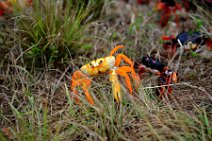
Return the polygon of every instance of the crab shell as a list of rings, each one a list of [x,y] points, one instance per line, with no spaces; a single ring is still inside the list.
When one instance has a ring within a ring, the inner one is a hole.
[[[105,73],[113,67],[115,66],[115,57],[113,56],[107,56],[109,57],[100,58],[96,60],[94,60],[87,64],[82,66],[80,69],[82,72],[88,76],[97,76],[101,74],[104,74]]]

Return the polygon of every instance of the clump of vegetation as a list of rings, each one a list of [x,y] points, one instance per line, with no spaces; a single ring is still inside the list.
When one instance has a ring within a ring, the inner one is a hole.
[[[41,1],[37,0],[33,0],[32,6],[24,10],[17,12],[17,26],[18,30],[16,32],[17,37],[21,37],[18,40],[24,52],[23,56],[28,64],[34,64],[37,66],[43,66],[46,64],[56,66],[62,62],[64,65],[68,65],[65,62],[78,51],[84,46],[88,46],[90,39],[90,35],[85,33],[90,23],[100,17],[102,8],[104,4],[104,0],[96,1],[87,1],[81,0],[77,1],[71,0],[63,0],[51,1],[47,0]]]

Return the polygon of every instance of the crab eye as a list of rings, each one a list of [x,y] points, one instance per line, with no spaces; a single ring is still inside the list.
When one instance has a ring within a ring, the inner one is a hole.
[[[100,59],[99,64],[103,63],[102,59],[101,61]]]
[[[88,64],[92,67],[93,66],[92,63]]]

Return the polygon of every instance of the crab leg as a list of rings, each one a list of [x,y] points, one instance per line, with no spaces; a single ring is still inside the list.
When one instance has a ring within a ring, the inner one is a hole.
[[[122,76],[125,77],[126,81],[126,85],[131,95],[132,93],[132,86],[130,81],[130,77],[129,76],[123,68],[121,67],[120,69],[119,67],[116,71],[117,74]]]
[[[136,85],[138,87],[140,83],[140,79],[136,72],[135,72],[134,68],[127,66],[123,66],[118,68],[121,69],[121,70],[126,72],[127,73],[131,73],[131,75],[133,79],[134,81],[135,79]]]
[[[176,72],[173,72],[171,75],[166,78],[165,79],[165,85],[167,85],[171,84],[172,80],[175,84],[177,81],[177,76]],[[165,86],[164,86],[160,88],[160,96],[158,97],[162,97],[162,96],[165,92]],[[167,91],[169,95],[172,91],[172,86],[167,86]]]
[[[77,102],[78,104],[79,102],[79,100],[77,96],[78,95],[78,91],[76,89],[77,86],[83,87],[82,88],[85,94],[86,98],[90,104],[94,105],[94,102],[88,90],[91,84],[91,79],[89,78],[80,71],[77,71],[73,73],[71,83],[71,89],[72,91],[75,95],[75,99]]]
[[[117,50],[121,48],[126,48],[122,45],[118,45],[120,46],[116,46],[113,50],[112,49],[109,55],[112,56]]]
[[[134,70],[134,64],[128,57],[123,54],[118,54],[116,58],[115,66],[119,67],[118,66],[119,66],[122,59],[131,66],[126,66],[120,67],[122,69],[126,72],[130,72],[131,73],[133,78],[136,82],[137,87],[140,83],[140,79],[136,72]]]
[[[94,102],[89,92],[88,91],[88,87],[84,86],[82,88],[85,94],[87,101],[92,105],[94,105]]]
[[[121,60],[123,60],[132,67],[133,67],[133,63],[128,57],[123,54],[118,54],[116,57],[115,67],[116,65],[118,68],[119,64],[120,66]]]
[[[115,100],[118,102],[121,100],[121,88],[120,83],[118,79],[117,74],[115,70],[111,70],[113,71],[110,71],[109,75],[110,73],[110,80],[112,84],[112,89]]]
[[[115,67],[116,65],[118,67],[120,64],[122,59],[123,60],[131,66],[129,68],[127,65],[127,69],[125,66],[123,69],[128,72],[131,72],[132,74],[133,79],[137,80],[135,81],[139,83],[140,81],[139,77],[135,72],[133,68],[134,64],[133,63],[126,55],[122,54],[118,54],[116,57]],[[124,48],[124,46],[120,45],[121,46],[117,46],[111,51],[110,55],[111,55],[120,48]]]
[[[174,71],[171,75],[171,76],[168,77],[166,81],[167,86],[168,85],[171,84],[172,80],[175,84],[177,81],[177,77],[175,72]],[[172,87],[170,86],[168,86],[168,93],[171,93],[172,91]]]

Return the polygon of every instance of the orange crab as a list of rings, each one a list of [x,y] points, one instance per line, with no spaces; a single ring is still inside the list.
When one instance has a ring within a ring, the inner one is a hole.
[[[168,23],[172,15],[175,17],[175,21],[177,24],[178,27],[179,25],[179,18],[177,14],[176,15],[176,11],[181,11],[182,9],[181,5],[177,3],[173,0],[160,0],[156,6],[156,10],[159,11],[163,12],[160,14],[162,14],[160,19],[160,23],[161,27],[165,27]]]
[[[133,63],[126,55],[122,54],[117,54],[117,57],[113,56],[113,55],[118,49],[123,48],[125,47],[121,45],[119,45],[114,48],[107,57],[101,58],[94,60],[87,64],[81,67],[80,70],[74,72],[72,76],[71,83],[71,89],[77,102],[79,102],[78,96],[78,92],[76,88],[77,86],[81,87],[85,94],[86,98],[91,105],[94,105],[94,101],[89,92],[89,88],[91,84],[92,77],[99,76],[99,75],[109,73],[110,77],[110,80],[112,84],[112,89],[115,100],[118,102],[121,100],[121,85],[118,79],[118,75],[125,77],[126,81],[126,85],[131,95],[132,93],[132,86],[130,81],[130,77],[128,73],[131,73],[132,78],[134,79],[138,87],[138,85],[140,81],[140,79],[134,70],[133,66],[135,65]],[[128,65],[120,66],[122,59],[125,63],[129,64]]]
[[[32,0],[2,0],[4,1],[0,0],[0,16],[4,15],[5,14],[12,14],[13,12],[13,6],[14,4],[18,4],[19,6],[23,8],[29,6],[33,5],[32,4]]]

